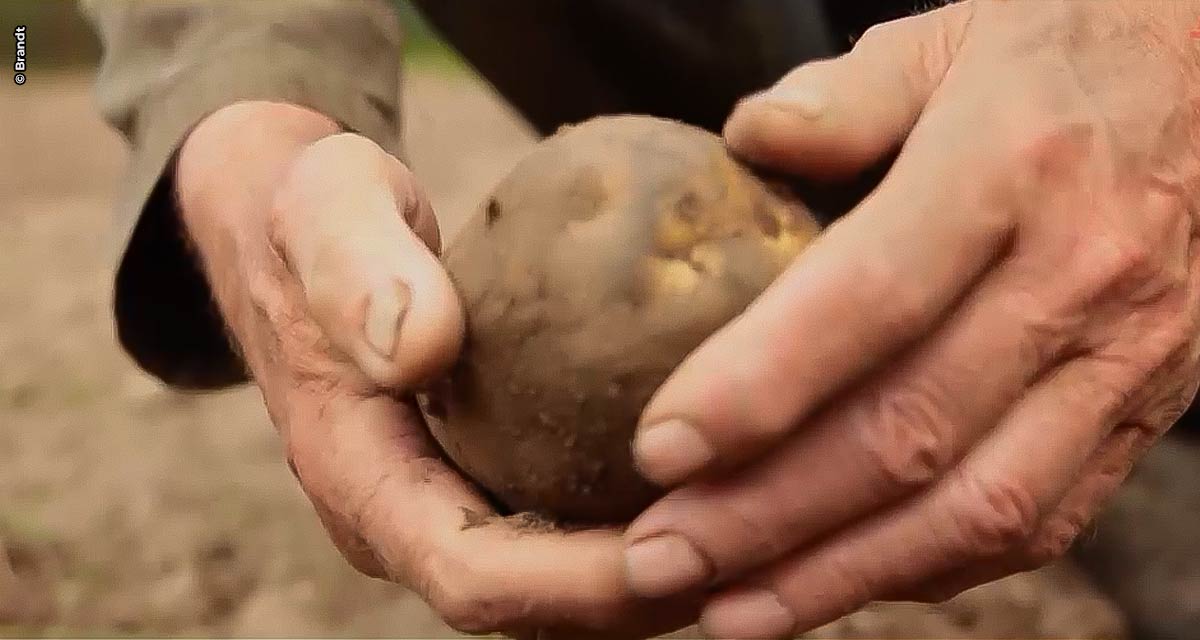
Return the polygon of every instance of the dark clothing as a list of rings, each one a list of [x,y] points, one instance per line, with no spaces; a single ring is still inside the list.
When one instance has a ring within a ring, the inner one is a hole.
[[[549,133],[564,123],[578,121],[602,113],[642,113],[677,119],[718,131],[736,101],[751,92],[768,87],[793,68],[809,60],[831,56],[848,48],[854,38],[873,23],[905,15],[907,3],[894,0],[846,1],[724,0],[527,0],[522,2],[482,3],[475,0],[418,0],[417,4],[444,36],[542,133]]]
[[[82,0],[105,42],[105,57],[96,92],[109,121],[126,135],[133,150],[130,176],[119,205],[127,242],[117,274],[114,305],[119,339],[139,365],[170,384],[187,388],[217,388],[246,380],[244,369],[228,343],[205,281],[187,247],[173,199],[172,156],[190,128],[208,113],[240,99],[290,101],[320,111],[394,152],[399,152],[399,35],[393,8],[380,0],[256,0],[252,2]],[[448,40],[542,133],[603,113],[630,112],[670,117],[718,131],[738,98],[768,86],[796,65],[843,51],[866,25],[907,13],[910,3],[893,0],[550,0],[420,0],[416,3]]]

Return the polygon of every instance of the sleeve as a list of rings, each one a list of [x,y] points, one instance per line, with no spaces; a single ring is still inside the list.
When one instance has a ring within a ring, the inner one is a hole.
[[[128,173],[117,200],[118,235],[115,254],[114,311],[117,335],[124,348],[141,367],[174,387],[209,390],[245,381],[245,370],[226,336],[224,324],[214,309],[206,280],[190,252],[176,209],[172,179],[174,155],[188,132],[201,118],[225,105],[244,100],[268,100],[294,103],[319,111],[397,154],[399,142],[399,22],[393,6],[383,0],[256,0],[252,2],[212,2],[205,0],[81,0],[82,9],[99,34],[105,51],[95,86],[95,98],[106,120],[123,134],[131,151]]]

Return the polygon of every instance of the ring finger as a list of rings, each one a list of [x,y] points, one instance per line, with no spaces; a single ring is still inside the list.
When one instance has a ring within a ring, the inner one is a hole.
[[[993,426],[1022,391],[1059,357],[1081,316],[1072,309],[1078,302],[1055,296],[1044,286],[1032,294],[1029,264],[1013,260],[995,270],[963,304],[947,325],[893,368],[863,386],[842,403],[818,415],[814,423],[760,463],[725,481],[686,485],[650,508],[630,529],[625,537],[634,543],[629,569],[632,584],[643,596],[661,595],[705,581],[721,581],[774,559],[840,525],[936,481]],[[639,544],[668,557],[638,559]]]

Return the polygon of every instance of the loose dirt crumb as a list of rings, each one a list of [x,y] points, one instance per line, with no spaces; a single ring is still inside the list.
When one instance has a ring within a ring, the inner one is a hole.
[[[491,523],[493,516],[486,514],[482,514],[466,507],[460,507],[463,517],[463,523],[459,529],[463,531],[483,527]]]
[[[512,515],[504,518],[505,522],[519,531],[523,533],[547,533],[562,530],[560,526],[554,521],[538,514],[526,512]]]
[[[502,523],[515,530],[519,533],[546,533],[565,530],[553,520],[537,514],[528,512],[505,516],[501,516],[494,514],[484,514],[466,507],[461,507],[463,522],[460,529],[464,531],[483,527],[495,523]]]

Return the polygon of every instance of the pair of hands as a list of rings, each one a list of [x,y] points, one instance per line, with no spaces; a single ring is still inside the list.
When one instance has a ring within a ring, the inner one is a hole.
[[[432,211],[407,169],[368,140],[338,131],[327,118],[294,106],[244,102],[211,115],[186,140],[176,173],[181,209],[224,314],[283,437],[293,468],[339,548],[359,570],[413,587],[456,629],[524,636],[650,636],[700,619],[707,634],[724,637],[787,637],[880,599],[934,600],[1060,556],[1140,456],[1186,409],[1200,380],[1200,233],[1200,45],[1188,40],[1200,2],[1016,2],[973,0],[875,28],[846,57],[801,66],[772,89],[741,103],[725,129],[730,148],[754,163],[820,180],[851,177],[902,144],[904,149],[880,188],[824,235],[742,315],[690,356],[648,405],[633,450],[645,475],[674,489],[623,532],[528,533],[499,521],[464,529],[462,508],[487,513],[486,503],[440,460],[413,405],[385,389],[407,389],[445,368],[457,354],[463,331],[462,310],[436,257],[440,241]]]

